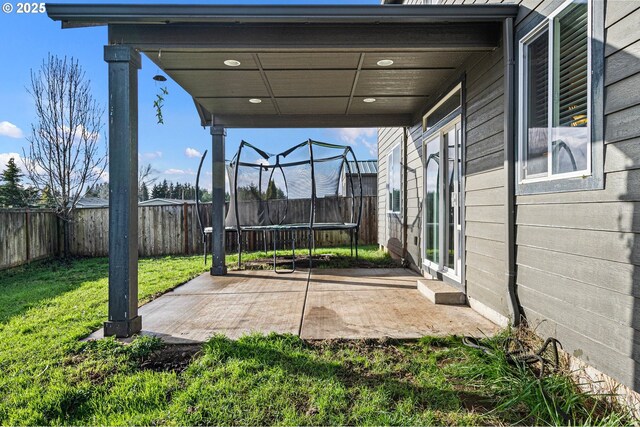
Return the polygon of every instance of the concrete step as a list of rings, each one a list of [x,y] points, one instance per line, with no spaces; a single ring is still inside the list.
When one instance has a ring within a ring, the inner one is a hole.
[[[450,285],[438,280],[418,279],[417,282],[417,288],[421,294],[422,294],[428,299],[435,304],[454,305],[464,305],[466,302],[466,298],[464,293]]]

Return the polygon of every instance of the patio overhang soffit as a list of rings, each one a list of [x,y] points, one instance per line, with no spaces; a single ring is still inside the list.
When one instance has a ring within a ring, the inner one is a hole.
[[[517,15],[518,5],[332,6],[268,6],[47,4],[47,12],[52,19],[61,21],[63,28],[102,25],[109,26],[109,44],[131,45],[142,52],[192,96],[203,126],[214,125],[230,127],[363,127],[406,126],[414,124],[465,66],[499,45],[503,19]],[[380,60],[392,60],[392,65],[380,66]],[[235,60],[234,66],[225,65],[226,60]]]

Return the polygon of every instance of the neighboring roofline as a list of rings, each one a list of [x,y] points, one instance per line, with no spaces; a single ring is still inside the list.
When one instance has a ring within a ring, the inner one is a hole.
[[[46,5],[47,14],[51,19],[62,22],[62,28],[80,27],[113,24],[157,24],[180,23],[210,23],[315,24],[373,24],[498,21],[516,16],[520,6],[513,4],[434,5],[268,5],[189,5],[167,4],[63,4],[51,3]]]

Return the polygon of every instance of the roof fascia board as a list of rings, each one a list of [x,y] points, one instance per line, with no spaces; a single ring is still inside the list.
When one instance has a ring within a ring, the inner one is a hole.
[[[489,21],[500,21],[508,17],[516,17],[519,5],[509,4],[454,5],[334,5],[330,6],[318,5],[277,6],[245,5],[194,5],[88,4],[60,4],[52,3],[46,5],[47,13],[51,19],[62,22],[64,27],[103,25],[115,23],[276,23],[286,24],[331,23],[337,24],[374,23],[417,23]]]
[[[463,23],[412,25],[270,25],[266,26],[252,25],[222,25],[200,24],[183,25],[125,24],[109,24],[109,44],[128,44],[140,49],[207,48],[239,52],[273,51],[292,50],[360,51],[388,49],[413,51],[436,50],[489,50],[497,47],[501,31],[501,24],[493,22],[480,22],[476,23]]]

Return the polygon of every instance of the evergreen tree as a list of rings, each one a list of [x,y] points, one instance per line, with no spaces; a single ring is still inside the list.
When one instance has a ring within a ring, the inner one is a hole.
[[[87,197],[93,197],[105,199],[109,199],[109,184],[105,182],[94,185],[88,189],[84,196]]]
[[[169,198],[170,196],[169,186],[167,181],[166,179],[162,181],[161,187],[160,198]]]
[[[153,199],[162,197],[162,189],[161,185],[155,183],[152,189],[151,196]]]
[[[141,185],[140,198],[141,200],[139,201],[144,201],[149,200],[149,190],[145,182]]]
[[[203,203],[207,203],[212,201],[212,196],[210,192],[206,189],[200,189],[200,201]]]
[[[266,198],[267,200],[276,199],[284,199],[285,197],[284,191],[278,187],[276,185],[274,180],[270,180],[268,184],[267,190],[266,193]]]
[[[19,168],[15,163],[14,158],[10,158],[5,169],[0,176],[0,201],[0,205],[15,207],[23,207],[27,205],[26,201],[27,195],[20,182],[23,176]]]

